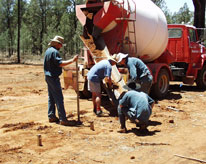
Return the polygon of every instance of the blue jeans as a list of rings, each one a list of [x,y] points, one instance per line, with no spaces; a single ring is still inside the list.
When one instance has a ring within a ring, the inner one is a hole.
[[[147,75],[141,78],[141,79],[137,81],[141,86],[141,88],[137,91],[141,91],[145,93],[149,94],[151,86],[152,86],[153,76],[151,75]]]
[[[118,113],[119,119],[121,126],[121,128],[125,128],[126,126],[126,117],[132,122],[137,124],[136,120],[140,121],[137,123],[140,124],[146,124],[148,123],[148,119],[150,118],[143,118],[145,119],[137,118],[137,117],[132,115],[131,110],[130,112],[128,107],[124,107],[120,108],[120,106],[118,106]]]
[[[55,117],[55,111],[56,113],[55,106],[56,105],[58,112],[58,114],[60,121],[66,120],[66,115],[64,105],[64,100],[61,85],[59,77],[55,77],[45,76],[45,79],[47,83],[48,89],[48,117],[50,118]]]

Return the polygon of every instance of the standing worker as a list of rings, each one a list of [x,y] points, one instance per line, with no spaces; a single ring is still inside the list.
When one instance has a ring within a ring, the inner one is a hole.
[[[146,65],[139,59],[134,57],[128,57],[128,54],[118,53],[119,54],[115,54],[117,62],[121,64],[122,65],[126,66],[129,70],[129,74],[130,76],[129,81],[134,81],[139,84],[140,84],[140,88],[136,91],[141,91],[146,93],[149,94],[151,86],[152,86],[153,77],[150,72],[150,71]]]
[[[134,90],[130,90],[126,92],[124,92],[122,93],[119,99],[118,112],[118,114],[121,126],[119,132],[121,133],[125,133],[127,132],[126,123],[126,117],[129,119],[138,126],[141,128],[139,129],[144,131],[147,130],[148,122],[150,116],[152,112],[152,109],[154,105],[154,100],[147,95],[147,94],[143,92],[139,92]]]
[[[59,76],[61,75],[62,71],[62,67],[63,67],[70,64],[74,62],[78,59],[77,55],[72,58],[72,59],[64,61],[61,59],[59,51],[61,47],[62,47],[64,42],[64,38],[60,36],[55,36],[50,42],[48,45],[51,46],[46,50],[44,58],[44,68],[45,80],[47,84],[48,88],[48,115],[49,121],[50,123],[55,122],[59,122],[60,120],[60,124],[63,125],[68,126],[72,123],[68,121],[66,117],[66,114],[64,106],[64,100]],[[56,105],[58,112],[58,114],[59,118],[56,117],[55,105]]]
[[[112,66],[117,64],[116,60],[112,57],[111,57],[107,60],[103,60],[93,66],[90,70],[87,75],[88,83],[88,90],[92,92],[93,110],[93,111],[97,116],[101,116],[102,115],[102,111],[100,107],[101,103],[101,81],[104,79],[111,89],[112,84],[111,77]]]

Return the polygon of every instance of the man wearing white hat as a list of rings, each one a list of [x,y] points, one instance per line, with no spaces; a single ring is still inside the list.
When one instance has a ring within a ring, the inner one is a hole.
[[[103,60],[93,66],[90,70],[87,75],[88,83],[88,90],[92,92],[93,107],[93,111],[98,117],[102,115],[102,111],[100,107],[101,103],[101,82],[104,78],[109,85],[110,88],[112,84],[111,77],[112,65],[116,65],[117,62],[116,61],[114,58],[111,57],[107,60]]]
[[[139,59],[134,57],[128,57],[128,54],[119,53],[114,55],[118,63],[125,66],[129,69],[129,73],[130,77],[129,81],[134,81],[140,84],[140,88],[136,91],[142,91],[148,94],[149,94],[151,86],[152,86],[153,77],[150,72],[150,71],[146,65]]]
[[[52,39],[48,45],[51,46],[46,50],[44,58],[44,68],[45,80],[47,84],[48,88],[48,114],[49,122],[59,122],[60,120],[60,124],[63,125],[68,126],[72,123],[68,121],[66,117],[66,114],[64,106],[64,100],[59,76],[61,75],[62,71],[62,67],[63,67],[74,62],[78,59],[77,55],[73,57],[73,58],[69,60],[63,61],[59,53],[60,48],[63,46],[64,42],[64,38],[60,36],[56,36]],[[59,118],[56,117],[56,113],[55,106],[56,105],[58,112],[58,114]]]

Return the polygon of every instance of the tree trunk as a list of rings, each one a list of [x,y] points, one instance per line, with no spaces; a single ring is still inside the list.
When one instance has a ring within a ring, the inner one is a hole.
[[[198,28],[205,28],[205,10],[206,4],[205,0],[193,0],[194,8],[195,9],[194,12],[194,26]],[[200,36],[200,31],[198,31],[198,35]]]
[[[12,45],[13,41],[13,38],[11,24],[11,20],[10,13],[11,5],[8,1],[7,4],[7,24],[8,32],[9,40],[8,38],[9,44],[8,42],[9,47],[8,45],[9,56],[12,56],[13,54],[13,50],[12,46],[13,44]]]
[[[18,0],[18,31],[17,46],[17,55],[18,63],[20,63],[20,35],[21,21],[21,17],[20,12],[21,10],[20,5],[20,1],[22,0]]]
[[[77,26],[77,20],[78,22],[76,15],[76,4],[75,0],[73,1],[74,11],[74,18],[73,16],[74,20],[74,26],[76,32]]]
[[[44,11],[45,13],[44,9],[44,5],[42,4],[45,4],[41,1],[43,0],[39,0],[40,7],[41,11],[41,26],[40,35],[40,39],[39,44],[40,42],[39,46],[40,56],[42,54],[43,48],[42,44],[43,40],[44,28],[44,13],[45,15]]]

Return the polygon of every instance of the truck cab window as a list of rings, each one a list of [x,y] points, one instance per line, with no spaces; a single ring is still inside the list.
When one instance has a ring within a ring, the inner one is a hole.
[[[168,37],[171,38],[181,38],[182,36],[182,29],[174,28],[170,29],[168,29]]]
[[[194,29],[189,29],[189,37],[191,42],[196,42],[197,41],[196,37],[196,33]]]

